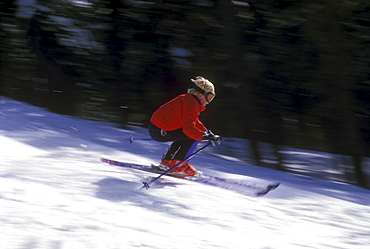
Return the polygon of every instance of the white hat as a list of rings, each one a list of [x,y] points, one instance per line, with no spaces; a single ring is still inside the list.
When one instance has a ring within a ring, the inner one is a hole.
[[[213,84],[213,83],[201,76],[198,76],[194,79],[196,80],[192,79],[190,80],[197,86],[193,88],[201,93],[210,93],[215,96],[215,88]]]

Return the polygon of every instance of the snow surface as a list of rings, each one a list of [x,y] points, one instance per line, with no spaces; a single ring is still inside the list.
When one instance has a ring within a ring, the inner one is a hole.
[[[207,149],[192,160],[192,164],[207,174],[259,182],[282,181],[281,187],[261,198],[249,197],[234,192],[183,180],[163,177],[160,188],[140,190],[142,180],[152,174],[107,165],[100,162],[100,157],[105,156],[112,159],[143,164],[157,162],[168,145],[140,139],[147,138],[146,130],[138,127],[120,129],[109,123],[88,121],[52,113],[43,109],[0,96],[0,249],[71,249],[156,248],[160,249],[191,248],[244,248],[344,248],[370,248],[370,191],[351,185],[291,174],[240,163],[225,154],[223,158],[212,155],[212,148]],[[132,144],[128,142],[129,134],[139,139]]]

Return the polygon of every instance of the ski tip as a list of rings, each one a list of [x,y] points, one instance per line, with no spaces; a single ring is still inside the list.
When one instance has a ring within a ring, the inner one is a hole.
[[[275,189],[280,186],[280,182],[278,182],[273,184],[272,184],[268,186],[267,187],[266,189],[259,192],[255,194],[256,197],[260,197],[264,196],[270,192],[271,191]]]
[[[271,190],[273,190],[280,186],[280,182],[279,182],[272,184],[267,187]]]

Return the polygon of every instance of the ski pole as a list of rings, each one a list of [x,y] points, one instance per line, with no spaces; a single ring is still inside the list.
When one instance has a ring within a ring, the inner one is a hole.
[[[172,167],[165,171],[155,178],[151,180],[149,181],[151,182],[145,181],[143,183],[144,186],[141,189],[145,187],[147,189],[149,189],[150,185],[151,184],[160,178],[164,175],[168,173],[183,163],[189,160],[201,151],[203,150],[211,144],[211,142],[208,142],[208,143],[193,153],[187,157],[182,161],[178,163]]]
[[[128,139],[131,145],[134,141],[151,141],[154,140],[150,138],[138,139],[137,139],[130,135]]]

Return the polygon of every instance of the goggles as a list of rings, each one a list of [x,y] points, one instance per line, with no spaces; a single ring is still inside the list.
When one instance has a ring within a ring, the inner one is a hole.
[[[206,92],[202,95],[204,95],[208,103],[209,103],[213,100],[216,95],[214,93],[210,92]]]
[[[213,100],[216,95],[215,93],[209,92],[204,91],[203,89],[194,84],[195,85],[190,88],[193,88],[203,95],[205,98],[207,102],[208,103],[209,103]]]

